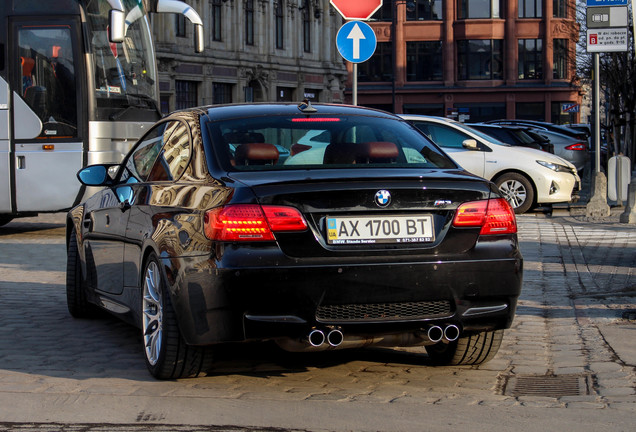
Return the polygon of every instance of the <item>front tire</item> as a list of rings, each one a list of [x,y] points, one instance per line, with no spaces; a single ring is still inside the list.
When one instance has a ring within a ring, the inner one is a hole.
[[[173,379],[195,377],[206,373],[212,367],[212,348],[187,345],[180,332],[177,320],[160,266],[159,261],[154,253],[148,257],[144,270],[142,284],[142,336],[146,364],[151,374],[157,379]]]
[[[471,365],[479,365],[492,359],[497,353],[501,345],[503,338],[504,330],[498,330],[483,332],[460,338],[455,341],[446,344],[441,342],[434,345],[430,345],[425,347],[428,354],[434,364],[442,366]]]
[[[531,182],[523,175],[516,173],[506,173],[496,179],[495,184],[506,200],[510,203],[516,214],[522,214],[528,211],[532,207],[535,197],[535,193]]]
[[[87,300],[85,288],[83,282],[81,264],[77,241],[76,231],[73,227],[70,234],[67,252],[66,283],[66,288],[67,306],[70,314],[75,318],[87,318],[93,315],[95,310]]]

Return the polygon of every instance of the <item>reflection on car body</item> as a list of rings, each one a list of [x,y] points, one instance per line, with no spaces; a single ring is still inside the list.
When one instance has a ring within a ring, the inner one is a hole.
[[[67,301],[72,316],[84,317],[98,306],[141,328],[146,365],[153,376],[163,379],[196,376],[212,370],[215,351],[224,343],[271,340],[289,351],[311,351],[370,346],[425,346],[429,356],[438,364],[480,364],[492,358],[500,346],[504,330],[511,325],[522,283],[522,259],[517,243],[515,214],[494,185],[459,168],[441,149],[400,118],[376,110],[336,105],[255,104],[203,107],[177,112],[160,121],[136,144],[111,178],[112,166],[98,165],[81,170],[77,177],[85,184],[104,188],[68,213]]]

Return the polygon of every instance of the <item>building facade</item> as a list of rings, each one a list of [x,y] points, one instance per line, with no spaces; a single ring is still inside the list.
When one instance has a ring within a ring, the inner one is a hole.
[[[306,98],[321,102],[343,102],[347,71],[341,56],[337,52],[335,38],[342,21],[340,15],[331,7],[328,0],[185,0],[199,13],[204,23],[206,52],[194,54],[192,25],[182,17],[170,14],[158,14],[153,17],[152,26],[156,45],[162,113],[167,113],[173,110],[200,105],[227,103],[277,101],[300,101]]]
[[[415,113],[453,117],[465,121],[481,121],[499,118],[512,118],[545,120],[557,123],[578,123],[582,93],[576,74],[575,54],[579,28],[576,22],[576,0],[386,0],[369,22],[378,38],[377,50],[370,60],[358,65],[358,103],[400,113]],[[347,101],[351,101],[352,65],[347,65],[350,75],[346,97]]]

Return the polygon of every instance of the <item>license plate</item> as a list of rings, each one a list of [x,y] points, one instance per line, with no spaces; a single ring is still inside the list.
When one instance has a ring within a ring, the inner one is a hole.
[[[394,216],[356,217],[327,217],[327,240],[329,244],[363,244],[386,243],[407,243],[430,242],[434,241],[433,221],[431,215],[398,215]]]

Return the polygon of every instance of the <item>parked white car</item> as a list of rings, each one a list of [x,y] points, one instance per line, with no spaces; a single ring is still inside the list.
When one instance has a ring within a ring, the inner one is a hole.
[[[420,115],[402,114],[400,116],[416,127],[437,144],[463,168],[474,174],[494,182],[518,214],[526,212],[537,204],[549,204],[573,201],[573,196],[580,190],[580,179],[573,164],[555,155],[534,149],[507,145],[483,133],[451,119]]]

